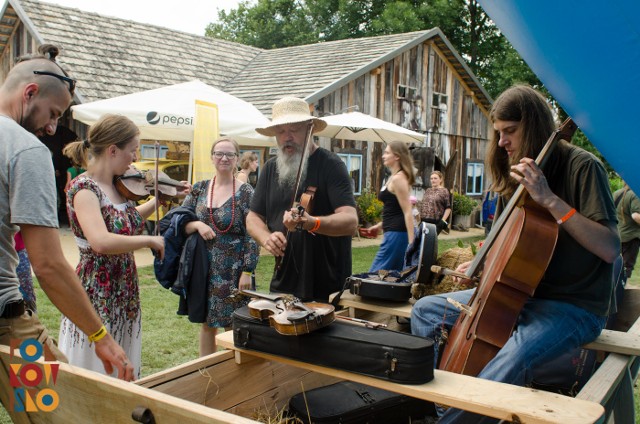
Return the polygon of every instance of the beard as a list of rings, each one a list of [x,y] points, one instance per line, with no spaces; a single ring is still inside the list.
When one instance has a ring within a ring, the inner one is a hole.
[[[291,156],[284,153],[282,148],[277,149],[277,155],[276,159],[278,174],[278,183],[284,188],[293,189],[295,184],[298,170],[302,157],[302,149],[297,149]],[[301,174],[300,181],[304,181],[306,175],[308,158],[306,158]]]
[[[19,123],[26,131],[27,131],[37,136],[37,137],[41,137],[45,135],[45,131],[43,126],[39,128],[38,127],[33,117],[34,113],[27,113],[25,117],[24,115]]]

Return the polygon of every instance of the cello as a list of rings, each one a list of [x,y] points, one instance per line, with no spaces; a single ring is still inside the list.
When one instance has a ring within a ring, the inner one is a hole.
[[[480,282],[468,305],[463,305],[459,317],[447,338],[439,369],[467,375],[476,376],[507,342],[527,299],[533,295],[552,257],[558,235],[558,225],[549,212],[531,199],[523,185],[519,185],[499,218],[493,225],[490,233],[465,274],[468,279],[477,278],[481,268]],[[570,140],[577,127],[570,118],[551,134],[535,161],[541,168],[560,139]]]

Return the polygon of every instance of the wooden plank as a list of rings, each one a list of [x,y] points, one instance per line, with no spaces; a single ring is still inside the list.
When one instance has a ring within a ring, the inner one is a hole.
[[[439,370],[434,370],[435,376],[433,381],[420,385],[405,385],[334,369],[311,364],[261,352],[238,349],[233,344],[233,334],[224,332],[216,337],[218,345],[272,361],[284,363],[319,373],[362,383],[414,397],[502,419],[524,423],[559,423],[566,424],[573,423],[580,424],[597,422],[604,412],[604,408],[596,403],[564,396],[557,394],[480,379]]]
[[[209,367],[220,362],[231,359],[234,355],[232,351],[227,350],[214,353],[214,354],[199,358],[159,372],[145,377],[135,381],[135,383],[143,387],[153,388],[167,382],[199,370],[205,368]]]
[[[183,423],[200,423],[241,424],[258,423],[252,420],[174,397],[163,393],[80,368],[61,363],[55,384],[37,384],[38,391],[46,387],[56,392],[59,398],[59,404],[53,412],[23,413],[14,413],[14,415],[27,415],[30,423],[60,424],[93,422],[95,423],[121,423],[132,422],[132,411],[138,407],[148,408],[153,414],[157,424],[182,422]],[[11,364],[26,363],[18,357],[10,358],[8,346],[0,346],[0,360],[6,371]],[[0,374],[0,384],[5,388],[10,386],[6,372]]]
[[[640,356],[640,334],[635,334],[628,332],[623,332],[605,329],[596,340],[583,346],[588,349],[598,350],[626,355]]]
[[[613,394],[627,369],[635,357],[612,353],[605,360],[579,393],[578,398],[604,404]],[[629,336],[638,336],[640,333],[640,319],[638,319],[628,331]]]
[[[342,295],[339,303],[341,306],[375,312],[385,313],[394,316],[398,316],[407,318],[411,317],[412,303],[408,302],[404,303],[399,303],[380,301],[369,299],[363,299],[362,297],[354,295],[346,291]],[[330,296],[330,301],[331,301],[337,293],[335,293]]]

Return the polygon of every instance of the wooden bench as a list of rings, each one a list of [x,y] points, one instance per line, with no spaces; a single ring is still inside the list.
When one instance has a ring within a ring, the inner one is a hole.
[[[627,321],[618,326],[625,331],[613,330],[603,330],[600,336],[592,342],[585,345],[584,348],[610,353],[576,397],[581,399],[593,401],[605,406],[606,412],[602,422],[613,422],[626,423],[633,422],[635,413],[633,385],[640,366],[640,318],[638,318],[640,307],[640,290],[634,289],[627,289],[619,313],[618,321]],[[342,294],[339,304],[348,309],[350,316],[356,316],[359,311],[388,314],[393,316],[410,318],[413,302],[398,303],[398,304],[362,298],[348,293]]]
[[[399,317],[410,318],[413,302],[396,303],[380,301],[369,299],[364,299],[358,296],[346,292],[341,295],[339,305],[349,309],[349,316],[356,316],[358,310],[386,314]],[[603,330],[600,336],[592,342],[583,347],[590,349],[613,353],[636,356],[640,356],[640,334],[631,332],[626,332],[610,330]],[[334,294],[331,299],[336,295]]]
[[[285,364],[341,379],[353,381],[418,398],[471,411],[505,420],[523,423],[578,423],[582,424],[600,422],[605,409],[598,403],[584,399],[572,398],[557,394],[485,380],[434,369],[434,378],[431,382],[419,385],[400,384],[331,368],[316,365],[265,353],[236,348],[233,343],[233,336],[231,332],[226,332],[215,337],[218,345],[236,351],[236,361],[239,365],[246,361],[250,364],[254,357]]]

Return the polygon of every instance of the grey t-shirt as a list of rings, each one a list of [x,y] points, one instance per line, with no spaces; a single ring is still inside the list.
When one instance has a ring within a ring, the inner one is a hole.
[[[55,179],[51,154],[47,147],[13,120],[0,114],[0,312],[3,311],[6,303],[20,300],[19,281],[16,274],[18,258],[14,245],[14,236],[20,224],[29,224],[54,228],[58,227]]]

